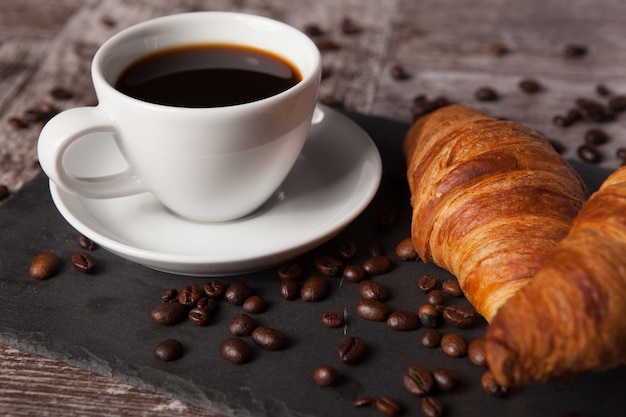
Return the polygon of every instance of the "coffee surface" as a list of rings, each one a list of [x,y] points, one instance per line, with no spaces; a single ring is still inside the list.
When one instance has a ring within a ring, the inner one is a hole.
[[[129,96],[144,101],[167,106],[196,108],[230,106],[256,101],[281,93],[301,81],[301,75],[297,68],[285,59],[267,51],[237,45],[221,44],[200,44],[183,46],[159,51],[143,57],[129,65],[120,75],[115,84],[116,89]]]

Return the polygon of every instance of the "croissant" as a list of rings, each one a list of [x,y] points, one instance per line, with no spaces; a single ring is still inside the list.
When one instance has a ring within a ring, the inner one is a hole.
[[[465,295],[479,313],[489,321],[503,303],[529,281],[550,251],[567,233],[575,216],[588,196],[586,187],[580,177],[540,134],[515,122],[496,120],[468,107],[451,104],[417,120],[408,131],[403,146],[411,195],[412,215],[411,234],[415,249],[424,262],[433,262],[456,276]]]
[[[626,167],[622,167],[611,175],[583,206],[569,233],[555,248],[529,284],[508,300],[499,310],[488,328],[486,336],[486,354],[492,373],[499,383],[510,386],[565,377],[570,375],[609,368],[626,363]]]

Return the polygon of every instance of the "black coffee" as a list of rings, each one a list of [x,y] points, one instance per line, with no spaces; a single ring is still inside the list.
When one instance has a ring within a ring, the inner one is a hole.
[[[115,88],[127,95],[143,101],[170,106],[199,108],[229,106],[255,101],[275,95],[290,88],[301,81],[301,74],[294,66],[283,58],[266,51],[236,45],[216,44],[201,44],[199,45],[188,45],[160,51],[144,57],[133,63],[122,72],[115,84]]]

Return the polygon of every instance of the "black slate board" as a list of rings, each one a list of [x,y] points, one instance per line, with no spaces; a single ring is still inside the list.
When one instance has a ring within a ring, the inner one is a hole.
[[[526,387],[514,391],[505,400],[484,394],[479,383],[483,370],[472,365],[467,358],[450,358],[438,349],[426,349],[418,342],[424,328],[405,333],[391,331],[384,323],[369,322],[357,316],[354,309],[359,298],[356,285],[327,277],[333,291],[323,302],[284,301],[277,295],[278,280],[275,269],[249,275],[224,278],[225,283],[243,279],[270,302],[270,310],[254,317],[258,323],[282,330],[291,341],[286,351],[265,351],[253,345],[254,359],[247,365],[233,365],[220,358],[217,346],[228,336],[227,322],[242,309],[222,302],[211,325],[202,328],[187,322],[171,327],[157,326],[148,315],[165,288],[181,288],[207,279],[176,276],[154,271],[119,258],[103,250],[94,251],[99,267],[89,276],[73,270],[68,258],[79,249],[76,243],[77,233],[58,214],[49,195],[47,179],[42,174],[0,206],[0,343],[62,361],[229,416],[364,416],[380,414],[372,408],[355,408],[351,403],[357,396],[389,396],[401,402],[407,415],[420,415],[419,399],[410,395],[402,386],[401,377],[409,365],[420,364],[428,368],[447,367],[457,372],[462,383],[454,393],[437,394],[450,416],[559,416],[567,412],[585,412],[595,417],[626,415],[626,371],[625,367],[563,381]],[[378,241],[396,262],[393,272],[374,278],[391,289],[390,309],[416,309],[426,300],[415,284],[422,273],[434,274],[440,282],[451,277],[447,272],[419,261],[403,262],[394,257],[394,246],[409,234],[410,211],[401,146],[407,125],[360,115],[349,115],[374,137],[383,158],[384,176],[379,193],[368,209],[337,238],[300,259],[308,277],[315,273],[311,263],[318,254],[333,254],[337,240],[345,238],[354,241],[359,249],[358,263],[366,257],[368,244]],[[362,337],[370,350],[367,359],[359,365],[341,364],[335,348],[344,335],[344,329],[325,329],[320,320],[326,310],[344,311],[348,313],[347,334]],[[41,282],[28,277],[28,268],[32,258],[42,251],[53,251],[64,260],[58,275]],[[178,338],[185,346],[185,356],[176,362],[162,363],[153,357],[153,347],[165,338]],[[321,364],[335,365],[342,377],[339,386],[321,389],[312,383],[312,369]],[[575,165],[594,191],[609,172],[588,166]],[[379,211],[388,209],[395,211],[396,223],[385,231],[376,226]],[[483,335],[486,327],[483,320],[472,329],[459,331],[468,342]],[[448,297],[446,302],[467,305],[466,300]],[[440,328],[442,333],[458,331],[445,325]]]

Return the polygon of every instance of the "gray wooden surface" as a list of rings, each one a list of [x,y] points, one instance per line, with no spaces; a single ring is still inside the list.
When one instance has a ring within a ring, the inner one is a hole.
[[[577,150],[590,128],[603,128],[611,138],[607,144],[596,146],[602,157],[601,166],[615,168],[623,164],[616,151],[626,146],[626,123],[620,114],[611,122],[580,121],[567,128],[553,124],[553,117],[575,108],[577,98],[590,98],[606,104],[613,95],[626,94],[626,2],[619,0],[328,0],[306,1],[280,0],[130,0],[0,0],[0,183],[14,193],[39,172],[35,145],[42,121],[42,109],[58,110],[95,103],[89,75],[89,62],[98,45],[124,27],[155,16],[194,10],[239,10],[280,19],[303,30],[316,26],[323,33],[316,37],[322,51],[326,74],[319,99],[356,112],[410,123],[413,117],[412,108],[414,98],[422,94],[429,99],[444,96],[450,101],[475,106],[495,116],[520,121],[564,145],[564,155],[577,160]],[[61,416],[78,415],[207,416],[205,411],[77,369],[5,346],[0,346],[0,415],[23,416]],[[491,102],[478,101],[473,94],[482,86],[494,87],[500,98]],[[526,94],[517,85],[524,78],[535,78],[544,88],[537,94]],[[563,52],[568,45],[587,46],[587,55],[568,59]],[[54,98],[50,92],[59,86],[73,93],[70,99]],[[508,53],[495,55],[491,48],[495,42],[506,46]],[[359,30],[346,32],[341,26],[348,18]],[[599,95],[598,86],[607,87],[609,95]],[[406,76],[402,80],[394,76],[400,67]],[[25,128],[16,124],[27,121]]]

